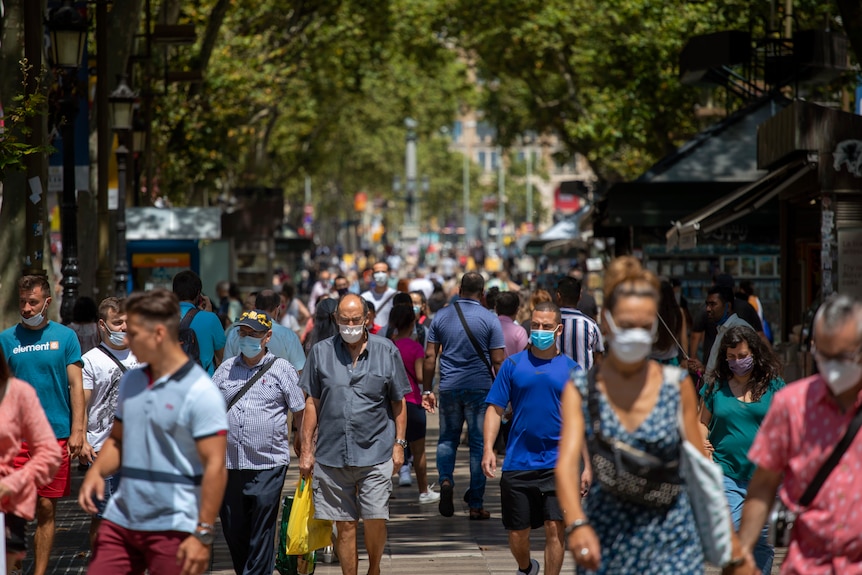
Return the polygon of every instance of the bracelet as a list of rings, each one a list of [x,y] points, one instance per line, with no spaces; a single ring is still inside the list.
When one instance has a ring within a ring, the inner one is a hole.
[[[431,390],[423,390],[421,394],[423,396],[427,396],[433,394],[433,391]]]
[[[212,524],[204,522],[198,522],[197,525],[199,528],[210,531],[214,531],[216,527]]]
[[[567,526],[565,528],[564,532],[566,536],[570,535],[574,531],[582,526],[586,526],[590,524],[589,520],[585,518],[577,519]]]

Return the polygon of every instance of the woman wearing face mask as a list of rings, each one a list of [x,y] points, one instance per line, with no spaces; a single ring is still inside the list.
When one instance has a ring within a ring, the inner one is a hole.
[[[613,261],[605,277],[603,322],[608,328],[608,356],[588,377],[581,372],[572,373],[573,381],[563,392],[560,453],[556,469],[557,493],[564,513],[565,535],[579,573],[661,575],[672,573],[676,575],[703,574],[704,558],[690,503],[685,489],[677,489],[664,506],[652,506],[616,495],[610,484],[606,485],[597,467],[598,440],[621,443],[653,456],[665,464],[679,460],[681,442],[679,414],[681,410],[685,437],[696,439],[690,443],[703,452],[694,387],[686,372],[675,367],[664,367],[649,358],[658,325],[659,282],[653,274],[644,270],[636,259],[626,256]],[[578,478],[580,454],[585,435],[592,454],[595,481],[588,496],[581,500]],[[662,483],[681,485],[677,470],[664,470]],[[740,566],[726,568],[723,573],[752,573],[753,564],[743,562]],[[743,558],[738,542],[734,539],[733,558]],[[595,424],[591,412],[598,414]]]
[[[700,391],[703,402],[700,419],[706,439],[705,447],[724,471],[725,490],[735,527],[738,528],[749,482],[756,466],[747,459],[747,454],[773,399],[774,393],[786,385],[780,374],[780,361],[753,329],[743,326],[731,327],[724,335],[719,350],[719,360],[713,380],[706,383]],[[765,528],[753,552],[758,567],[764,573],[770,573],[775,550],[767,543],[767,531]]]

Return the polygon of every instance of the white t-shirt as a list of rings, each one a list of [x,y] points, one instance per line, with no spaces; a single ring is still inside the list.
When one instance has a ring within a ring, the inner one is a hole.
[[[105,354],[103,350],[107,351],[115,357],[129,370],[140,364],[130,349],[120,350],[111,349],[106,346],[100,345],[83,355],[83,389],[92,391],[87,409],[88,416],[87,423],[87,441],[97,453],[109,436],[114,419],[119,388],[119,383],[123,373],[116,363]]]

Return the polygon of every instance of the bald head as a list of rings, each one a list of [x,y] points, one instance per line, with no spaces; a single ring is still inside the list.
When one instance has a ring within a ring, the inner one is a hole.
[[[337,324],[352,324],[356,322],[364,323],[367,311],[367,307],[364,300],[358,295],[350,293],[340,298],[335,312]]]

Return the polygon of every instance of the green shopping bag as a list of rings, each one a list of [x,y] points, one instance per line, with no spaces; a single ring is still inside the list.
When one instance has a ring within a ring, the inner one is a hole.
[[[282,575],[300,575],[300,573],[310,575],[314,573],[316,562],[316,556],[314,551],[301,555],[287,555],[286,551],[287,547],[287,530],[294,497],[288,495],[283,498],[282,513],[279,531],[279,537],[275,568]]]

